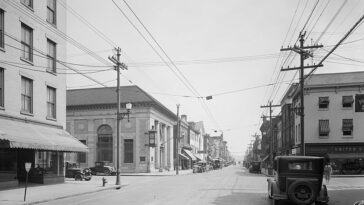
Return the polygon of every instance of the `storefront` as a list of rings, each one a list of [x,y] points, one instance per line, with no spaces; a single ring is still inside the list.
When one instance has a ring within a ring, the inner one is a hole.
[[[321,156],[326,158],[333,168],[334,174],[357,174],[361,173],[364,168],[364,143],[332,143],[328,144],[306,144],[306,155],[313,156]]]
[[[6,119],[0,119],[0,188],[5,188],[17,186],[19,182],[24,182],[26,174],[25,167],[25,162],[31,162],[32,164],[29,174],[29,182],[45,184],[64,182],[65,175],[64,164],[64,152],[87,152],[87,147],[81,143],[75,138],[59,127],[40,124],[27,123],[23,121],[10,120]]]

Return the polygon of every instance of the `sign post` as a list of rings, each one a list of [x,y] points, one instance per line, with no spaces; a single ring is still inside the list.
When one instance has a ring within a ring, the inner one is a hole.
[[[25,190],[24,197],[24,201],[26,201],[27,184],[28,182],[28,174],[31,168],[32,163],[30,162],[26,162],[25,165],[26,175]]]

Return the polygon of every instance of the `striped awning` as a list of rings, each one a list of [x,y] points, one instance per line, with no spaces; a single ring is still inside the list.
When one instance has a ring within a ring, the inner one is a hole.
[[[185,159],[189,160],[189,158],[185,155],[181,153],[179,153],[179,156]]]
[[[82,143],[77,139],[64,130],[54,127],[42,125],[7,119],[0,119],[0,147],[7,148],[22,148],[26,149],[47,150],[54,151],[77,152],[88,152],[88,148]]]
[[[329,124],[329,120],[319,120],[319,132],[322,133],[329,133],[330,131]]]
[[[189,158],[193,161],[197,161],[197,159],[195,155],[189,150],[183,149],[183,150]]]

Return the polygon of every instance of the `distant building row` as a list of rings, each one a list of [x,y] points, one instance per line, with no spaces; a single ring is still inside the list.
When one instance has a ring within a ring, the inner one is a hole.
[[[304,108],[305,112],[304,133],[305,154],[312,156],[323,156],[331,163],[335,171],[339,173],[352,172],[360,172],[364,167],[364,125],[364,72],[352,72],[348,73],[315,74],[306,79],[304,89]],[[301,104],[299,96],[300,92],[298,84],[293,84],[285,94],[281,102],[281,113],[272,120],[272,129],[271,129],[269,120],[265,117],[261,128],[261,150],[255,148],[255,152],[258,153],[265,166],[270,166],[270,156],[283,155],[301,155],[300,110]]]

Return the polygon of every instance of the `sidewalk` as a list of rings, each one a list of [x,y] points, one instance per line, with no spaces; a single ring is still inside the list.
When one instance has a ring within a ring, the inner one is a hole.
[[[93,182],[87,181],[75,181],[72,179],[66,179],[65,183],[48,185],[40,185],[30,184],[27,189],[26,203],[24,200],[24,184],[22,184],[17,188],[6,190],[0,190],[0,204],[3,205],[36,204],[69,197],[92,193],[108,190],[119,189],[122,187],[127,186],[127,184],[115,185],[114,186],[115,182],[106,183],[105,187],[102,187],[102,182],[99,180]]]
[[[48,185],[32,184],[28,185],[27,191],[26,202],[24,202],[24,184],[19,185],[19,188],[15,188],[6,190],[0,190],[0,204],[5,205],[36,204],[44,202],[48,202],[53,200],[65,198],[98,192],[108,190],[119,189],[128,185],[129,184],[123,183],[120,185],[115,185],[115,176],[111,176],[105,177],[108,181],[104,187],[102,187],[102,176],[94,176],[91,181],[74,181],[74,179],[66,179],[65,183]],[[122,173],[121,176],[172,176],[176,175],[176,171],[163,171],[165,172],[143,173]],[[193,174],[191,169],[189,170],[179,170],[179,175]]]
[[[176,171],[174,170],[170,171],[166,171],[164,170],[163,172],[159,172],[145,173],[122,173],[119,175],[124,176],[172,176],[176,175]],[[187,169],[189,170],[179,170],[179,174],[177,175],[181,175],[192,174],[193,172],[193,170],[191,169]]]

